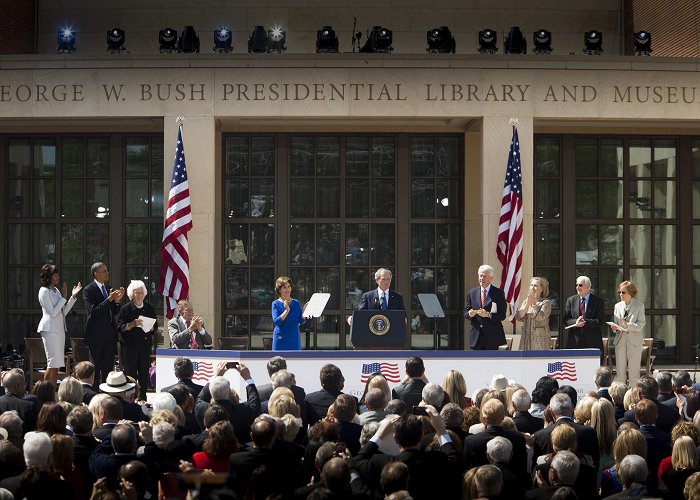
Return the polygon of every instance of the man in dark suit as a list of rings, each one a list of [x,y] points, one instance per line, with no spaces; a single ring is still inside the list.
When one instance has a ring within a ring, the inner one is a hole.
[[[192,361],[186,357],[177,357],[175,360],[173,365],[174,373],[178,380],[176,384],[163,388],[160,392],[170,392],[170,389],[176,385],[185,385],[194,398],[198,397],[203,387],[202,385],[197,384],[192,381],[192,377],[194,374],[194,369]]]
[[[274,356],[268,361],[267,366],[268,375],[271,377],[275,373],[281,370],[287,370],[287,364],[285,359],[280,356]],[[302,387],[292,384],[290,388],[292,390],[296,402],[300,407],[304,405],[306,395],[305,391]],[[274,389],[272,383],[268,384],[265,384],[258,387],[258,393],[262,402],[268,401]]]
[[[83,403],[88,404],[97,393],[93,388],[95,380],[95,365],[89,361],[82,361],[75,366],[75,376],[80,382],[83,388]]]
[[[107,377],[107,381],[99,386],[101,391],[108,394],[119,401],[122,407],[123,413],[123,419],[135,422],[150,420],[143,411],[143,406],[134,402],[136,383],[128,380],[125,372],[119,371],[111,371]]]
[[[118,473],[121,466],[133,460],[143,461],[136,456],[137,446],[137,432],[131,424],[117,424],[109,438],[104,439],[95,449],[89,458],[89,467],[94,477],[98,479],[103,477],[107,478],[108,486],[113,489],[118,487],[117,478]]]
[[[526,389],[519,389],[512,395],[513,414],[512,418],[516,427],[519,432],[532,434],[544,428],[544,419],[536,417],[529,413],[529,409],[531,404],[531,398]]]
[[[361,302],[358,308],[360,310],[405,310],[402,294],[390,289],[392,278],[392,274],[390,270],[383,268],[376,271],[374,277],[378,286],[377,289],[372,290],[363,294]]]
[[[470,321],[469,345],[472,350],[498,350],[499,346],[507,343],[502,323],[506,319],[507,306],[504,292],[498,288],[492,285],[494,270],[490,265],[481,265],[478,272],[479,287],[471,288],[468,293],[466,305],[463,316]]]
[[[566,337],[565,348],[569,349],[590,348],[600,349],[601,357],[603,352],[602,335],[602,327],[605,323],[604,303],[603,299],[591,293],[591,280],[585,276],[579,276],[576,281],[576,288],[577,294],[572,296],[567,299],[564,310],[564,326],[577,325],[574,327],[566,330]]]
[[[676,406],[677,402],[677,397],[673,389],[673,375],[668,371],[661,371],[656,374],[655,378],[657,382],[659,390],[659,394],[657,398],[658,401],[671,406]],[[666,402],[670,401],[670,403]]]
[[[116,398],[111,397],[101,400],[98,409],[98,428],[94,430],[93,435],[100,441],[110,436],[116,425],[123,417],[123,407],[120,400]]]
[[[680,417],[677,408],[667,406],[657,400],[658,396],[658,384],[654,378],[647,376],[643,376],[639,378],[634,387],[640,400],[647,399],[653,401],[657,409],[657,415],[655,423],[657,428],[666,433],[670,433],[673,427]],[[618,420],[618,426],[626,421],[633,422],[635,421],[634,409],[630,409],[625,413],[623,418]]]
[[[573,413],[573,406],[571,402],[571,398],[565,393],[557,393],[552,398],[549,406],[555,419],[555,423],[539,431],[534,434],[533,457],[536,458],[542,455],[552,452],[550,436],[555,427],[562,425],[569,425],[573,427],[576,433],[577,448],[576,448],[578,455],[589,455],[593,461],[594,467],[597,470],[600,458],[599,453],[599,445],[596,430],[592,427],[579,424],[573,421],[572,417]]]
[[[612,403],[612,398],[608,390],[613,381],[613,375],[612,371],[609,367],[605,366],[601,366],[596,369],[595,376],[595,384],[597,388],[597,394],[599,398],[603,398],[608,399]]]
[[[425,369],[423,360],[417,356],[412,356],[407,359],[405,365],[406,376],[401,384],[392,389],[392,398],[401,400],[405,402],[409,409],[419,404],[422,399],[422,392],[427,382],[424,375]]]
[[[526,499],[543,500],[547,500],[551,499],[555,492],[564,487],[571,487],[577,494],[577,498],[589,498],[591,497],[581,495],[581,492],[575,489],[574,484],[578,475],[580,466],[580,462],[577,456],[573,453],[566,450],[558,451],[552,459],[547,473],[548,477],[544,479],[548,485],[544,485],[526,492]]]
[[[312,425],[321,419],[326,417],[329,406],[334,403],[338,395],[342,394],[345,379],[339,367],[333,364],[325,364],[320,371],[320,381],[322,388],[321,390],[307,394],[305,400],[307,404],[308,416],[309,424]]]
[[[107,283],[109,276],[107,265],[101,262],[96,262],[91,267],[91,273],[94,280],[83,288],[83,296],[86,312],[85,342],[88,347],[91,360],[95,367],[95,387],[106,381],[107,374],[114,369],[117,339],[116,318],[120,309],[120,302],[125,293],[124,288],[114,289],[108,288]]]
[[[23,434],[36,428],[37,419],[39,408],[36,402],[24,398],[26,388],[26,384],[24,374],[22,370],[15,368],[5,373],[2,384],[5,389],[5,394],[0,397],[0,413],[11,410],[15,410],[23,423]]]
[[[671,438],[670,434],[659,429],[654,423],[657,418],[657,401],[643,399],[635,405],[634,411],[635,419],[640,427],[640,431],[645,438],[647,445],[647,449],[646,460],[648,465],[649,471],[658,471],[660,463],[662,459],[672,455]],[[658,473],[649,474],[647,485],[651,488],[656,488],[658,484]]]

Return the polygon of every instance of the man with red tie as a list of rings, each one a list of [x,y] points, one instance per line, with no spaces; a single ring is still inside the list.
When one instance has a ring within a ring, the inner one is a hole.
[[[194,315],[193,307],[190,301],[186,300],[182,300],[177,303],[178,316],[172,319],[168,323],[168,328],[171,340],[172,348],[179,349],[203,349],[213,343],[212,337],[205,329],[201,317]]]
[[[576,325],[566,331],[566,341],[564,347],[569,349],[586,348],[597,348],[603,351],[602,338],[602,327],[605,322],[604,303],[603,299],[591,293],[592,284],[589,278],[585,276],[579,276],[576,281],[576,288],[577,294],[567,299],[564,310],[564,326]]]
[[[479,286],[468,290],[467,301],[463,316],[471,323],[469,339],[469,347],[474,350],[498,350],[499,346],[507,343],[502,323],[506,319],[507,306],[504,291],[492,285],[494,270],[490,265],[481,265],[478,270],[478,276]]]

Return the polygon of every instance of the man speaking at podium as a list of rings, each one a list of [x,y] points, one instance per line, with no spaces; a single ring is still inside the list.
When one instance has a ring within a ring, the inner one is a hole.
[[[372,290],[363,294],[358,310],[405,310],[402,294],[390,289],[392,278],[392,274],[389,269],[381,268],[375,272],[375,280],[378,286],[377,289]]]

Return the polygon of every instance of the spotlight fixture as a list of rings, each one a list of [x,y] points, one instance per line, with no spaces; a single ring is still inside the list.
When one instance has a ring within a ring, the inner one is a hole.
[[[496,34],[495,30],[489,28],[479,31],[478,36],[479,50],[478,48],[479,53],[484,54],[493,54],[498,51],[497,44]]]
[[[256,26],[253,31],[249,39],[248,44],[248,53],[263,53],[267,52],[267,48],[268,36],[266,31],[263,26]]]
[[[267,45],[267,52],[276,52],[280,53],[286,50],[285,41],[286,43],[286,31],[279,27],[276,26],[268,30],[267,35],[268,40]]]
[[[634,55],[641,55],[648,56],[652,53],[651,42],[651,34],[647,31],[642,30],[634,33]]]
[[[527,44],[526,40],[521,31],[519,27],[511,27],[511,28],[509,33],[505,39],[504,46],[504,53],[509,54],[527,54]]]
[[[227,53],[233,51],[232,44],[232,30],[226,27],[222,27],[214,31],[214,44],[213,51],[219,53]]]
[[[540,29],[533,33],[533,43],[534,47],[533,50],[535,54],[551,54],[552,50],[552,36],[550,31],[545,29]]]
[[[166,28],[159,31],[159,38],[160,52],[163,53],[165,52],[170,53],[177,51],[177,31],[171,28]]]
[[[598,55],[602,54],[603,50],[602,42],[603,44],[603,36],[601,32],[596,30],[592,30],[584,33],[584,53],[590,55]]]
[[[76,35],[72,28],[68,27],[65,27],[58,30],[57,37],[58,44],[57,47],[57,53],[62,54],[74,53],[76,49],[75,48]]]
[[[428,46],[426,51],[430,53],[455,53],[456,48],[456,44],[455,40],[447,26],[444,26],[427,31],[427,40]]]
[[[199,53],[200,49],[200,43],[199,38],[193,26],[185,26],[185,27],[178,41],[178,52],[183,53]]]
[[[110,53],[122,53],[125,49],[124,43],[125,39],[125,31],[117,27],[112,29],[107,32],[107,51]]]
[[[336,33],[331,26],[323,26],[323,28],[317,31],[316,53],[337,53],[339,48],[339,42]]]
[[[392,31],[381,26],[374,26],[372,30],[368,35],[368,38],[365,44],[359,52],[378,53],[390,53],[394,50],[392,45],[393,37]]]

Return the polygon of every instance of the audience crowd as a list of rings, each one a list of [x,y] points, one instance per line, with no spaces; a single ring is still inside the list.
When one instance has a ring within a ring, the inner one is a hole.
[[[110,372],[104,383],[95,384],[95,367],[89,362],[78,363],[73,376],[60,381],[58,391],[51,381],[38,382],[28,395],[24,373],[18,368],[3,373],[0,401],[0,498],[54,499],[177,499],[181,498],[286,499],[550,499],[651,498],[700,500],[700,396],[687,373],[658,372],[655,377],[641,376],[631,388],[614,381],[610,368],[600,366],[595,375],[596,390],[583,395],[552,378],[542,376],[532,391],[501,375],[494,375],[491,385],[467,394],[467,379],[457,370],[449,370],[441,384],[426,379],[424,361],[416,356],[406,360],[404,381],[392,387],[380,373],[372,374],[360,399],[345,393],[342,370],[330,363],[321,368],[319,387],[300,388],[283,357],[275,356],[267,364],[269,379],[258,387],[244,363],[221,363],[206,386],[193,382],[193,363],[183,356],[174,361],[174,374],[178,382],[151,397],[151,404],[136,399],[141,393],[137,382],[118,371]],[[225,376],[228,369],[237,371],[247,390],[244,401]]]

